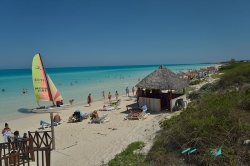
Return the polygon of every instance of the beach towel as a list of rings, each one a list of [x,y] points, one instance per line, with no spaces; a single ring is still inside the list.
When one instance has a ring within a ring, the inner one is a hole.
[[[41,120],[40,123],[41,126],[45,126],[50,127],[51,125],[51,124],[45,121]],[[56,122],[54,122],[54,126],[58,125],[58,123]]]
[[[115,107],[111,106],[108,106],[104,107],[98,110],[103,111],[110,111],[115,109]]]

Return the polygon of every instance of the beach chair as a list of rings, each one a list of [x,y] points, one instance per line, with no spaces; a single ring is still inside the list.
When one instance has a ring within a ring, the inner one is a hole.
[[[105,114],[100,118],[96,118],[92,119],[92,122],[90,123],[100,123],[98,124],[108,122],[111,120],[107,117],[108,115],[109,114]]]
[[[125,119],[126,120],[137,120],[146,119],[150,114],[151,113],[146,113],[146,110],[143,110],[143,111],[137,114],[138,113],[130,113],[132,114],[136,114],[131,116],[128,115]]]
[[[116,102],[112,104],[114,105],[112,105],[116,110],[121,109],[121,105],[120,107],[121,103],[121,100],[120,99]]]
[[[51,124],[45,121],[41,120],[40,123],[41,128],[44,128],[42,129],[46,128],[51,127]],[[60,122],[56,123],[58,122],[54,122],[54,126],[56,126],[60,124],[62,123]]]

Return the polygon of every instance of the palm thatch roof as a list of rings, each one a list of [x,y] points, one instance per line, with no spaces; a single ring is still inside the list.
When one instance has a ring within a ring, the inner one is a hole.
[[[153,72],[140,81],[136,86],[138,88],[152,89],[167,90],[175,90],[182,89],[188,86],[188,82],[183,80],[177,75],[173,72],[162,65],[158,68],[158,69]]]

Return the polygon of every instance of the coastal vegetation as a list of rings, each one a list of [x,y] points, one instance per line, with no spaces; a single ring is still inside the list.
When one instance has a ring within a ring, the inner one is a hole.
[[[192,81],[188,84],[191,85],[197,85],[201,83],[202,82],[204,81],[200,79],[196,79],[198,80]]]
[[[134,142],[129,145],[128,146],[128,147],[119,154],[116,155],[114,159],[111,160],[106,164],[103,163],[102,166],[125,166],[129,165],[146,166],[150,164],[148,164],[143,162],[145,157],[145,155],[141,153],[135,151],[139,150],[145,146],[145,143],[138,141],[139,142]]]
[[[175,116],[170,119],[159,122],[162,129],[156,137],[153,147],[144,158],[138,157],[138,162],[134,161],[126,164],[131,165],[195,165],[249,165],[250,163],[249,145],[243,144],[244,140],[250,140],[250,67],[250,63],[246,62],[244,63],[231,63],[228,65],[220,68],[220,72],[225,73],[219,76],[221,77],[216,82],[203,85],[200,89],[189,94],[191,101],[186,108],[179,116]],[[188,149],[188,148],[196,150],[191,154],[186,153],[182,154],[183,150]],[[130,151],[130,155],[135,154]]]
[[[156,139],[154,145],[146,157],[145,162],[147,162],[151,165],[180,165],[184,164],[201,165],[248,165],[250,161],[250,157],[247,146],[243,145],[243,141],[250,139],[250,89],[249,85],[250,79],[250,63],[234,63],[221,68],[220,71],[224,73],[218,81],[213,84],[206,84],[200,88],[199,93],[179,116],[174,117],[169,120],[165,120],[159,123],[163,129]],[[188,148],[195,149],[197,150],[189,155],[183,155],[182,151]],[[216,156],[211,153],[211,149],[222,149],[222,155]]]

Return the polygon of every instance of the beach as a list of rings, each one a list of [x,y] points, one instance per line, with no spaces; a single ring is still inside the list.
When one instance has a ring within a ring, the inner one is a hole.
[[[99,84],[94,92],[94,101],[90,107],[84,102],[76,102],[69,108],[60,111],[60,115],[63,121],[62,124],[54,127],[55,131],[55,149],[51,153],[51,165],[66,165],[64,166],[73,165],[84,165],[88,166],[101,165],[103,162],[106,163],[113,158],[130,144],[136,141],[141,141],[147,144],[141,151],[146,154],[153,144],[154,138],[160,129],[159,122],[164,119],[168,119],[180,113],[180,111],[172,112],[163,111],[159,112],[152,111],[146,119],[140,120],[123,120],[130,113],[125,106],[135,102],[133,101],[128,101],[122,90],[123,88],[125,92],[125,87],[129,85],[130,89],[137,82],[137,78],[143,75],[129,74],[127,72],[128,77],[126,78],[128,83],[124,85],[124,81],[115,82],[114,78],[108,83],[112,82],[114,83],[108,86],[113,89],[115,88],[120,90],[119,97],[121,100],[121,109],[109,111],[98,111],[99,117],[103,116],[104,114],[108,114],[109,122],[101,124],[90,124],[90,118],[86,119],[81,122],[75,123],[68,123],[68,119],[76,110],[80,110],[83,112],[92,112],[101,109],[103,105],[107,105],[107,99],[104,101],[97,97],[98,92],[101,96],[101,87],[108,84]],[[0,120],[0,126],[3,126],[7,122],[12,131],[18,130],[21,136],[29,131],[33,132],[36,131],[50,131],[50,128],[41,129],[40,120],[42,120],[50,123],[50,114],[43,114],[31,113],[27,111],[28,106],[23,105],[27,109],[19,109],[18,113],[11,117]],[[74,88],[69,94],[73,97],[75,97],[73,92],[82,91],[78,89],[80,85],[71,87],[69,88]],[[149,73],[155,70],[144,72],[144,75],[151,74]],[[85,88],[92,87],[89,85],[84,85]],[[32,165],[36,165],[36,163],[32,161]],[[63,102],[67,104],[68,99]],[[29,95],[33,95],[32,92],[29,92]],[[95,89],[95,84],[91,86]],[[106,98],[108,92],[106,90]],[[76,92],[76,96],[80,96]],[[114,94],[111,98],[114,99]]]
[[[126,105],[131,103],[134,101],[125,101],[126,97],[124,95],[120,97],[122,101],[121,108],[122,109],[109,111],[98,111],[99,117],[107,113],[110,121],[102,124],[89,124],[90,119],[86,119],[81,122],[75,123],[67,123],[68,117],[76,110],[82,110],[82,112],[90,112],[94,110],[102,108],[104,102],[102,101],[93,102],[91,107],[84,105],[73,106],[66,110],[61,111],[60,115],[63,120],[63,124],[54,127],[55,131],[55,137],[56,149],[51,152],[51,165],[62,165],[66,166],[71,165],[86,165],[90,166],[99,165],[103,162],[106,163],[128,146],[131,143],[137,141],[142,141],[146,143],[144,150],[146,152],[151,148],[155,135],[160,129],[158,122],[163,119],[169,118],[174,115],[178,114],[179,112],[170,113],[164,111],[160,113],[152,112],[145,120],[123,120],[129,112],[126,109]],[[39,123],[41,119],[50,123],[50,114],[34,114],[32,115],[28,115],[19,119],[7,121],[12,131],[19,130],[20,134],[30,131],[49,131],[51,128],[47,128],[39,130],[40,126]],[[4,126],[5,122],[1,122],[0,126]],[[32,161],[32,165],[36,165],[36,163]]]

